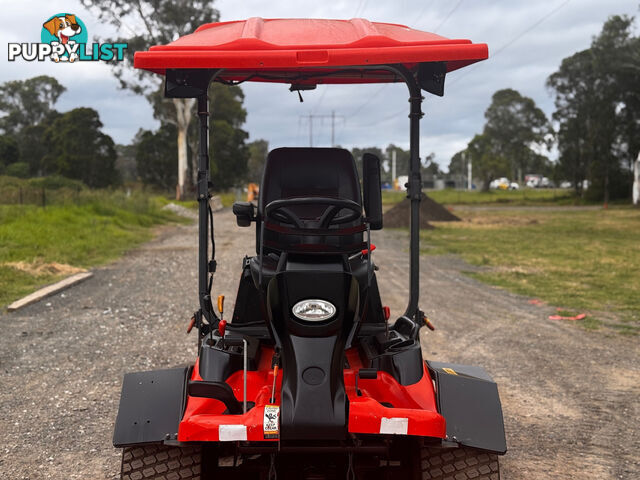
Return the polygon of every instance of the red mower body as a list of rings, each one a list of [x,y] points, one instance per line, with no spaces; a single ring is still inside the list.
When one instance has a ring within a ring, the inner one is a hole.
[[[431,479],[429,457],[446,472],[462,468],[467,478],[496,479],[497,455],[507,452],[502,413],[496,383],[479,367],[424,361],[419,330],[424,326],[434,329],[419,306],[419,209],[422,186],[419,150],[422,92],[443,96],[446,75],[489,56],[487,45],[452,39],[400,25],[363,20],[252,19],[203,25],[192,34],[134,55],[134,66],[164,75],[166,98],[196,98],[200,140],[197,181],[199,235],[198,286],[200,307],[188,327],[198,331],[198,358],[193,366],[125,374],[113,444],[124,448],[122,478],[164,478],[165,473],[196,480],[234,475],[234,479],[285,479],[384,478]],[[381,304],[371,233],[383,227],[380,159],[371,153],[363,154],[360,174],[351,152],[340,148],[278,148],[267,154],[258,203],[238,202],[232,207],[239,227],[255,226],[256,255],[244,257],[233,315],[222,321],[224,300],[219,298],[217,315],[212,300],[213,275],[216,269],[209,157],[209,83],[235,85],[247,81],[285,83],[291,91],[312,90],[319,84],[405,83],[409,91],[410,154],[407,193],[411,207],[408,307],[394,322],[389,322],[390,310]],[[459,456],[439,454],[456,448]]]
[[[355,348],[346,352],[350,368],[344,370],[344,382],[349,401],[348,432],[356,434],[395,434],[442,438],[446,437],[446,426],[444,418],[438,413],[433,383],[426,366],[421,381],[408,386],[402,386],[389,374],[381,372],[376,379],[360,379],[356,390],[356,374],[363,365]],[[280,405],[281,374],[277,379],[275,402],[270,402],[274,371],[271,367],[272,349],[266,347],[258,370],[247,372],[247,398],[255,399],[255,405],[246,414],[230,415],[224,413],[226,408],[222,402],[214,399],[188,396],[184,414],[180,422],[177,439],[181,442],[253,441],[277,442],[279,438],[266,438],[263,430],[265,405]],[[244,398],[242,372],[237,372],[227,379],[237,399]],[[191,374],[191,380],[200,381],[197,362]]]

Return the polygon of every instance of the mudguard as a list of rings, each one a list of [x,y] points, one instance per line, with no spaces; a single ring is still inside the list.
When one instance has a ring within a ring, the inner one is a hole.
[[[183,414],[186,395],[186,386],[191,367],[176,368],[143,372],[129,373],[124,376],[123,384],[118,413],[114,430],[113,445],[119,447],[147,443],[155,443],[176,439],[180,421]]]
[[[435,383],[438,411],[446,419],[447,440],[456,442],[463,445],[503,454],[507,451],[502,410],[496,383],[492,379],[486,371],[481,367],[426,361],[430,374]]]

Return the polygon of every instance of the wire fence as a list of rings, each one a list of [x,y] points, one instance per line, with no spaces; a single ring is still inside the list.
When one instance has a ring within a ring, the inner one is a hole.
[[[30,186],[25,186],[3,185],[0,189],[0,204],[7,205],[34,205],[44,207],[51,205],[80,204],[85,202],[91,199],[95,199],[95,195],[80,188],[53,188]]]

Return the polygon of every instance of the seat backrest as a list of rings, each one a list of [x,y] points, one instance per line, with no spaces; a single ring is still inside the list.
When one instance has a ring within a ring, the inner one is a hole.
[[[263,218],[266,205],[275,200],[281,199],[305,197],[327,197],[351,200],[362,205],[359,179],[354,160],[350,152],[340,148],[279,148],[271,151],[267,158],[263,175],[258,208],[259,214]],[[337,248],[349,250],[352,245],[354,251],[360,250],[363,236],[361,232],[343,236],[313,236],[286,235],[267,229],[264,234],[265,252],[286,250],[299,245],[317,245],[321,251],[324,244],[328,249]],[[326,209],[326,205],[291,206],[292,211],[302,219],[311,219],[317,217]],[[356,221],[339,225],[330,229],[354,227],[360,223]],[[270,223],[279,224],[275,220]]]

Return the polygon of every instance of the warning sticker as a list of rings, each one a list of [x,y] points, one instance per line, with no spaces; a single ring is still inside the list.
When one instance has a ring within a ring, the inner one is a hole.
[[[441,369],[448,374],[453,375],[458,375],[456,371],[450,368],[445,368],[447,367]]]
[[[264,436],[265,439],[275,439],[279,437],[279,405],[265,405],[264,410],[263,424]]]

